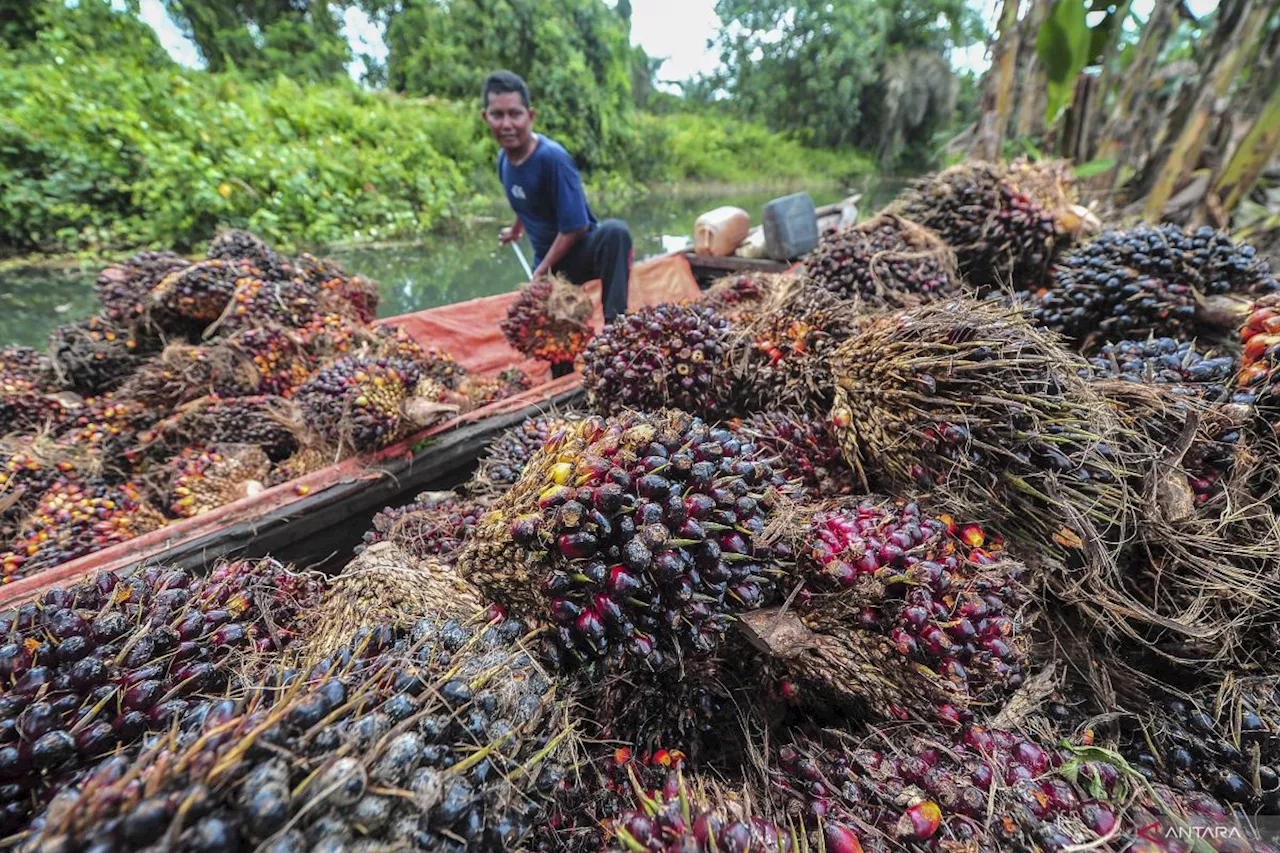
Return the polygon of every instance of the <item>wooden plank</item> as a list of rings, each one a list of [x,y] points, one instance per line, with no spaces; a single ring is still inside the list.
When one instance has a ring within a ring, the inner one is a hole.
[[[710,270],[732,272],[781,272],[786,270],[790,264],[769,259],[757,259],[734,256],[725,257],[709,255],[699,255],[692,252],[684,252],[695,274]]]

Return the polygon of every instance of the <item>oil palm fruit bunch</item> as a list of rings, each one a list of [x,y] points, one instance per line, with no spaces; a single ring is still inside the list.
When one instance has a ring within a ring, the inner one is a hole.
[[[552,435],[572,421],[581,420],[581,414],[568,412],[561,415],[541,415],[525,419],[520,423],[506,430],[486,448],[475,472],[467,484],[468,491],[479,494],[495,491],[504,491],[516,483],[528,463]]]
[[[306,437],[298,406],[291,401],[268,395],[229,398],[208,397],[187,405],[157,428],[160,437],[172,446],[179,441],[202,445],[235,444],[253,445],[262,449],[272,461],[284,460],[296,452]]]
[[[423,347],[402,327],[391,324],[380,324],[372,328],[375,338],[374,357],[407,359],[419,363],[422,374],[438,382],[450,390],[456,390],[467,372],[449,352],[433,347]]]
[[[1132,229],[1106,231],[1088,243],[1063,255],[1054,266],[1046,289],[1034,297],[1032,315],[1037,323],[1061,333],[1085,351],[1108,340],[1154,335],[1183,339],[1194,334],[1198,327],[1218,322],[1217,315],[1207,315],[1198,306],[1203,299],[1237,294],[1258,295],[1274,291],[1279,286],[1268,265],[1250,245],[1237,242],[1207,226],[1193,230],[1166,223],[1156,227],[1141,225]]]
[[[219,445],[212,447],[188,447],[169,461],[170,480],[168,489],[169,511],[179,518],[190,518],[261,491],[264,487],[263,483],[271,467],[271,462],[261,448],[251,445]]]
[[[221,344],[201,346],[172,342],[158,355],[144,362],[118,389],[118,396],[140,402],[154,409],[163,411],[213,393],[222,393],[232,396],[254,393],[261,377],[252,359],[235,348]]]
[[[266,480],[266,486],[273,487],[303,477],[320,470],[337,461],[337,454],[325,446],[310,446],[302,447],[272,468]]]
[[[76,452],[32,436],[20,436],[6,439],[0,445],[0,542],[7,542],[18,533],[18,524],[39,504],[41,498],[59,479],[90,465],[93,458],[91,453]]]
[[[320,301],[331,312],[349,316],[362,325],[368,325],[376,319],[379,294],[377,283],[359,276],[351,276],[337,263],[329,259],[322,260],[305,253],[294,262],[295,278],[316,289]]]
[[[186,320],[207,323],[211,323],[221,317],[234,295],[237,281],[243,278],[261,275],[261,271],[244,261],[211,259],[198,262],[170,273],[156,286],[151,295],[152,305]]]
[[[745,273],[738,275],[725,276],[712,283],[703,293],[702,302],[730,321],[735,322],[752,315],[771,298],[776,289],[792,277],[787,274],[763,273]]]
[[[798,574],[806,583],[792,605],[779,614],[765,609],[742,617],[754,640],[786,665],[793,678],[821,702],[850,707],[875,717],[937,721],[953,726],[970,720],[974,709],[995,706],[1023,682],[1029,646],[1022,615],[1030,593],[1022,586],[1027,567],[1003,555],[1003,542],[977,525],[957,526],[949,516],[926,517],[917,506],[867,499],[850,509],[820,511],[795,529]]]
[[[97,478],[60,477],[43,494],[37,506],[19,525],[19,532],[0,555],[0,573],[5,583],[31,575],[165,526],[167,519],[148,503],[142,490],[130,481],[114,487]]]
[[[850,302],[809,281],[793,277],[778,287],[770,298],[754,315],[741,321],[733,330],[730,356],[738,398],[737,406],[745,411],[771,411],[786,409],[825,417],[830,410],[835,382],[829,365],[837,346],[853,332],[856,314]]]
[[[69,789],[104,757],[117,750],[125,757],[138,748],[148,732],[163,732],[183,717],[205,713],[234,678],[233,658],[249,650],[281,649],[292,637],[294,622],[304,608],[317,604],[322,588],[319,578],[292,573],[273,560],[235,562],[218,566],[206,578],[155,566],[123,581],[111,572],[98,574],[74,586],[48,589],[39,603],[26,604],[0,623],[4,644],[0,649],[0,763],[7,784],[0,791],[0,822],[7,836],[17,831],[61,789]]]
[[[0,383],[10,380],[19,380],[41,390],[52,391],[58,389],[52,363],[47,355],[30,347],[14,345],[0,347]]]
[[[59,447],[66,450],[81,449],[96,457],[106,474],[128,474],[141,462],[139,452],[143,434],[154,427],[160,420],[160,414],[139,402],[110,393],[99,397],[86,399],[83,406],[70,415],[61,429],[55,434]]]
[[[487,620],[481,615],[467,620],[429,615],[406,629],[384,624],[357,632],[348,642],[311,664],[269,671],[245,700],[219,703],[204,713],[184,716],[177,724],[177,737],[161,739],[131,762],[108,758],[84,782],[78,795],[70,793],[51,805],[31,849],[127,851],[167,834],[175,848],[193,851],[250,851],[259,847],[321,851],[400,849],[499,851],[513,849],[544,819],[548,802],[564,776],[573,733],[567,715],[556,705],[556,687],[521,643],[525,627],[516,620]]]
[[[244,261],[259,270],[264,278],[273,281],[286,281],[292,276],[292,268],[285,259],[276,252],[259,236],[243,229],[230,229],[219,234],[211,241],[205,256],[211,260],[234,261]]]
[[[735,429],[757,446],[762,453],[770,457],[779,473],[787,479],[797,481],[816,499],[851,494],[858,488],[853,474],[843,458],[841,449],[828,419],[801,412],[776,411],[756,413],[735,425]]]
[[[553,363],[572,362],[582,353],[592,333],[589,324],[592,308],[591,301],[578,286],[557,277],[534,281],[524,287],[509,308],[507,316],[499,325],[506,339],[515,350],[531,358],[542,359]]]
[[[1046,208],[1018,188],[1002,166],[974,161],[914,181],[905,193],[890,207],[891,211],[934,232],[954,250],[962,274],[969,283],[978,287],[1002,286],[1012,283],[1022,289],[1034,288],[1042,281],[1052,259],[1056,238],[1055,211]]]
[[[310,354],[321,362],[355,353],[362,344],[367,342],[367,331],[361,324],[349,317],[339,313],[330,312],[312,318],[300,331],[304,345]]]
[[[805,849],[803,841],[794,837],[792,831],[753,814],[750,797],[729,794],[710,782],[685,779],[683,771],[678,770],[659,788],[645,792],[636,783],[633,806],[613,820],[607,831],[611,838],[606,850],[615,853],[650,851],[657,853],[716,853],[729,850],[744,853],[796,853]],[[825,830],[836,837],[848,833],[850,846],[826,845],[827,851],[849,853],[858,850],[856,838],[846,827],[833,824]]]
[[[1084,845],[1113,850],[1163,850],[1175,848],[1144,845],[1151,829],[1183,828],[1193,837],[1207,838],[1212,830],[1242,832],[1241,826],[1210,796],[1181,793],[1145,782],[1118,754],[1094,747],[1087,736],[1053,749],[1022,733],[972,725],[950,738],[935,738],[927,732],[879,732],[855,745],[799,739],[778,749],[770,779],[785,813],[801,825],[836,824],[858,828],[859,849],[871,853],[894,850],[939,851],[962,849],[986,853],[1010,850],[1062,851]]]
[[[961,289],[954,256],[942,239],[928,229],[893,213],[883,213],[866,222],[824,234],[804,262],[804,274],[815,283],[846,299],[856,299],[872,307],[900,307],[917,302],[958,295]]]
[[[775,487],[783,483],[750,443],[676,409],[649,414],[632,413],[609,419],[595,417],[559,428],[530,460],[518,482],[482,517],[459,558],[459,572],[498,603],[521,615],[548,620],[555,625],[554,646],[564,663],[597,661],[648,663],[652,668],[677,657],[693,658],[713,651],[735,615],[763,605],[776,593],[774,552],[756,541],[785,502]]]
[[[98,316],[84,322],[60,325],[49,335],[49,352],[57,379],[63,388],[91,395],[101,394],[115,389],[141,365],[148,348],[145,341],[141,341],[124,328],[115,325]]]
[[[232,295],[222,315],[209,329],[222,335],[266,325],[295,329],[302,329],[315,317],[324,313],[314,287],[298,280],[276,280],[250,276],[237,281]]]
[[[480,518],[488,509],[488,501],[463,498],[452,493],[425,493],[409,504],[399,507],[386,507],[374,516],[371,530],[364,533],[362,549],[381,541],[392,542],[405,552],[418,559],[435,558],[451,563],[455,559]]]
[[[713,417],[726,411],[733,397],[733,384],[725,360],[729,351],[730,329],[728,322],[706,306],[665,303],[622,315],[589,341],[583,355],[583,381],[591,408],[609,416],[628,409],[651,411],[672,407]]]
[[[366,359],[347,357],[339,360],[320,370],[297,390],[295,396],[302,408],[306,420],[327,440],[345,449],[364,452],[391,444],[413,432],[416,426],[405,414],[404,406],[415,390],[421,377],[421,368],[418,363],[403,359]]]
[[[314,372],[318,364],[307,350],[303,341],[290,331],[278,326],[260,326],[241,330],[231,335],[221,345],[231,348],[251,363],[256,374],[256,381],[250,383],[238,376],[219,390],[225,393],[239,391],[252,384],[252,392],[259,394],[288,396]]]
[[[142,321],[148,313],[151,302],[151,292],[165,277],[190,265],[190,261],[170,251],[144,251],[133,255],[124,262],[107,266],[96,279],[95,288],[104,318],[114,323],[127,325]]]
[[[0,376],[0,421],[7,433],[23,433],[41,430],[64,423],[78,407],[73,404],[46,391],[42,385],[20,376],[14,375],[8,377]]]
[[[1272,389],[1277,380],[1275,368],[1280,361],[1280,295],[1270,295],[1259,298],[1239,330],[1240,341],[1243,346],[1240,371],[1236,381],[1238,392],[1252,397],[1268,414],[1276,408],[1277,399]]]
[[[467,376],[458,384],[458,393],[466,400],[468,409],[471,410],[484,407],[516,395],[532,386],[528,378],[521,370],[520,376],[513,379],[505,379],[500,376],[487,377]]]
[[[1208,401],[1224,401],[1233,399],[1229,389],[1236,372],[1236,359],[1230,355],[1199,350],[1192,341],[1180,341],[1167,337],[1125,340],[1105,345],[1089,359],[1090,375],[1149,384],[1167,385],[1176,393],[1184,393]],[[1247,395],[1234,402],[1250,402]]]
[[[917,309],[866,319],[859,334],[841,347],[835,360],[836,404],[830,413],[848,462],[867,480],[883,481],[891,491],[912,486],[929,491],[937,505],[963,518],[991,518],[1005,535],[1052,564],[1041,574],[1064,603],[1077,607],[1098,630],[1120,632],[1144,645],[1153,642],[1151,632],[1204,648],[1214,659],[1239,635],[1235,626],[1268,608],[1271,566],[1250,556],[1248,542],[1266,542],[1271,534],[1250,528],[1234,540],[1235,523],[1173,523],[1143,493],[1152,482],[1163,483],[1165,449],[1139,431],[1126,428],[1107,399],[1077,373],[1084,364],[1015,311],[991,302],[933,303]],[[1153,399],[1167,393],[1158,386],[1140,386]],[[1144,549],[1163,554],[1157,561],[1144,558]],[[1176,415],[1172,399],[1164,409]]]

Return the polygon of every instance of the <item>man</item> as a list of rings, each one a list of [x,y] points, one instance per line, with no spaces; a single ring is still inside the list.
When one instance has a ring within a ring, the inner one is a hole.
[[[504,70],[491,73],[482,88],[483,116],[501,149],[498,156],[498,171],[506,196],[517,217],[515,223],[501,232],[500,243],[506,245],[527,234],[535,252],[534,280],[556,272],[577,285],[598,278],[602,283],[603,312],[606,324],[627,311],[629,276],[634,253],[627,224],[615,218],[597,222],[586,199],[577,168],[567,151],[552,139],[532,131],[535,112],[530,105],[529,90],[523,78]],[[552,376],[564,376],[572,370],[571,363],[552,364]]]

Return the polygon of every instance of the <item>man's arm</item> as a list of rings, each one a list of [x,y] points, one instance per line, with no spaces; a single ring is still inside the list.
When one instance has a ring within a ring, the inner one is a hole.
[[[546,276],[560,261],[587,230],[588,226],[584,226],[574,231],[558,233],[547,253],[533,273],[533,278],[537,279]]]

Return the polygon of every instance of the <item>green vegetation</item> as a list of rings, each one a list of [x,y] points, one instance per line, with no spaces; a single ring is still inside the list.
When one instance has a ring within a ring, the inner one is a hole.
[[[663,93],[653,87],[657,62],[629,44],[626,4],[613,8],[597,0],[481,0],[388,2],[368,0],[361,5],[385,28],[390,54],[385,65],[371,67],[364,87],[350,80],[344,66],[351,52],[327,4],[310,0],[166,0],[168,11],[196,44],[208,70],[182,69],[170,59],[131,2],[49,0],[29,5],[0,32],[0,256],[35,252],[118,251],[144,246],[195,249],[222,227],[248,227],[285,246],[410,238],[459,220],[496,196],[495,149],[479,116],[479,87],[489,69],[508,66],[531,80],[541,128],[574,152],[594,192],[632,192],[649,183],[680,181],[728,183],[838,180],[871,171],[871,161],[853,148],[820,148],[781,127],[770,129],[747,113]]]

